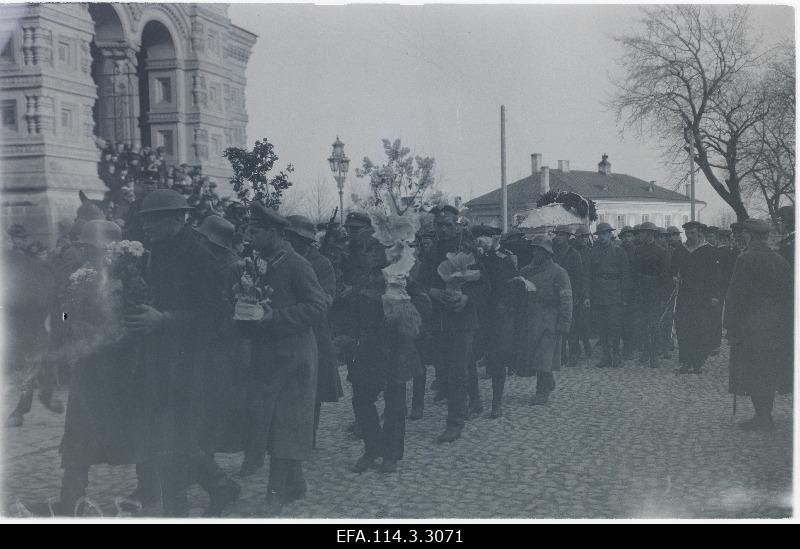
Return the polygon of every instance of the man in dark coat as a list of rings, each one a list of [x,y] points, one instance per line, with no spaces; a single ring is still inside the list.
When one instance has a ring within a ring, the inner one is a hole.
[[[704,235],[705,225],[694,220],[683,225],[686,235],[686,244],[678,248],[673,257],[672,271],[679,277],[679,282],[675,315],[681,367],[677,373],[683,374],[691,372],[700,373],[701,367],[715,346],[716,337],[714,316],[720,301],[721,277],[719,271],[716,249],[706,243]]]
[[[549,394],[556,388],[554,372],[559,370],[561,365],[561,339],[569,335],[572,313],[572,292],[568,273],[553,261],[554,251],[550,242],[544,235],[536,235],[532,241],[533,259],[529,265],[520,270],[520,277],[532,283],[531,288],[523,282],[517,285],[525,294],[518,300],[525,310],[525,321],[522,360],[517,366],[516,371],[521,376],[537,375],[536,393],[530,405],[542,405],[548,402]]]
[[[490,292],[486,306],[478,310],[480,327],[475,339],[474,356],[483,358],[487,372],[492,380],[492,407],[489,417],[494,419],[502,416],[502,400],[506,378],[506,371],[511,361],[514,331],[515,329],[514,298],[510,283],[513,278],[518,275],[516,256],[509,251],[500,248],[500,230],[484,226],[476,226],[471,229],[472,235],[477,238],[477,246],[482,272],[486,273],[490,283]],[[470,401],[480,403],[476,365],[476,361],[470,360]]]
[[[657,356],[659,345],[659,322],[668,298],[667,293],[671,279],[668,256],[666,250],[656,243],[657,226],[650,222],[641,223],[639,228],[640,242],[631,264],[631,275],[636,304],[639,309],[637,316],[640,323],[637,327],[640,331],[639,339],[644,345],[644,350],[640,358],[640,363],[648,363],[651,368],[658,367]]]
[[[274,210],[255,202],[251,206],[251,216],[246,238],[267,261],[266,282],[273,291],[270,303],[263,306],[265,316],[259,321],[243,321],[243,328],[252,339],[251,390],[248,406],[250,427],[259,431],[250,434],[246,456],[263,454],[265,448],[271,455],[266,500],[266,516],[279,515],[284,503],[303,496],[306,490],[301,464],[312,456],[317,379],[317,347],[314,335],[314,326],[318,326],[325,317],[328,299],[308,261],[295,252],[285,239],[284,232],[290,223]]]
[[[591,358],[592,354],[592,348],[590,338],[590,330],[591,324],[590,311],[586,304],[586,299],[578,299],[573,296],[573,327],[583,345],[583,353],[585,358]],[[576,231],[576,237],[573,239],[572,244],[576,251],[580,254],[585,276],[585,287],[584,292],[588,294],[590,287],[591,274],[590,273],[590,257],[592,244],[591,237],[591,232],[587,226],[581,224]]]
[[[630,302],[625,306],[623,311],[621,336],[623,345],[622,350],[622,358],[628,360],[632,359],[634,350],[640,346],[640,341],[638,337],[638,331],[639,317],[638,319],[639,308],[636,303],[636,295],[632,293]],[[619,236],[621,244],[627,255],[629,267],[632,262],[640,244],[639,224],[633,227],[625,225],[620,231]]]
[[[769,430],[773,428],[772,409],[776,389],[786,393],[792,389],[793,351],[793,301],[789,298],[793,293],[792,266],[768,247],[767,242],[771,228],[769,223],[748,218],[744,223],[745,237],[748,242],[747,248],[737,260],[726,300],[724,323],[731,346],[730,361],[730,391],[736,395],[750,395],[755,411],[755,417],[739,425],[743,430]]]
[[[572,316],[573,320],[580,314],[578,309],[583,308],[585,300],[589,298],[588,291],[589,284],[588,271],[588,266],[584,266],[580,255],[570,244],[570,240],[574,235],[574,231],[567,225],[559,225],[553,231],[554,237],[552,241],[553,261],[566,270],[569,276],[572,293],[573,312]],[[566,364],[570,367],[577,366],[580,350],[578,333],[573,322],[570,328],[569,337],[562,340],[562,357],[566,357]],[[567,355],[567,343],[569,350]]]
[[[590,296],[586,303],[591,308],[603,348],[603,358],[597,367],[619,367],[619,341],[621,336],[623,311],[629,300],[630,290],[630,282],[628,257],[624,249],[611,243],[611,235],[615,229],[605,221],[597,224],[596,233],[598,239],[590,254]]]
[[[186,213],[190,208],[183,197],[174,191],[163,189],[151,192],[141,203],[142,227],[151,254],[143,277],[152,292],[152,304],[143,304],[130,308],[125,316],[125,325],[132,337],[137,337],[139,361],[133,389],[138,397],[142,424],[138,452],[158,464],[164,512],[166,516],[186,516],[188,512],[187,487],[198,481],[210,495],[213,508],[215,498],[230,499],[237,495],[229,492],[227,478],[201,448],[207,405],[204,398],[213,389],[204,385],[210,357],[209,343],[220,328],[225,311],[222,275],[213,256],[186,222]]]
[[[444,388],[448,403],[448,414],[445,431],[437,438],[439,442],[452,442],[460,438],[467,414],[467,380],[475,332],[478,328],[478,309],[484,306],[490,289],[488,277],[482,272],[478,280],[465,283],[460,293],[447,292],[445,283],[437,271],[440,264],[445,261],[448,253],[475,253],[471,235],[457,225],[458,212],[453,206],[442,206],[433,209],[437,238],[434,247],[422,260],[420,271],[420,282],[430,297],[433,307],[431,326],[435,357],[435,362],[444,378]],[[469,266],[469,270],[480,270],[479,265]]]
[[[321,286],[327,297],[326,303],[327,307],[325,317],[314,329],[315,338],[317,343],[318,359],[318,381],[315,411],[314,436],[315,443],[319,421],[322,402],[337,402],[342,393],[341,382],[339,376],[337,358],[334,351],[328,317],[328,312],[336,296],[337,281],[334,269],[330,261],[322,255],[316,246],[316,236],[313,223],[307,218],[301,215],[286,216],[290,224],[286,231],[286,237],[296,252],[305,258],[311,265]]]

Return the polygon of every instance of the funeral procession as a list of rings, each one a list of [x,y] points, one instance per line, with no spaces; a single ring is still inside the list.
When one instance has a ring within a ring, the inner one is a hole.
[[[175,519],[487,519],[793,519],[795,62],[794,8],[774,5],[366,5],[41,2],[0,4],[0,144],[2,363],[0,470],[0,520]]]

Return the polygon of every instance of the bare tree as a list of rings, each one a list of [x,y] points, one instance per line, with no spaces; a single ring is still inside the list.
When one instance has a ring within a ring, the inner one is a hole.
[[[667,163],[685,167],[687,152],[692,142],[695,163],[713,188],[731,207],[740,221],[749,216],[743,198],[743,183],[756,172],[760,154],[748,141],[754,138],[753,129],[766,118],[768,100],[758,78],[759,64],[765,63],[765,54],[756,52],[749,35],[749,10],[743,6],[725,7],[686,5],[643,7],[642,29],[616,38],[626,52],[619,62],[625,73],[624,79],[614,82],[617,89],[610,103],[623,127],[655,135],[661,140]]]
[[[327,222],[330,218],[333,211],[338,205],[338,197],[336,196],[335,187],[332,181],[326,181],[322,178],[318,177],[305,190],[300,207],[302,214],[309,218],[315,224]]]
[[[723,207],[718,210],[717,215],[713,218],[712,223],[715,226],[722,228],[728,228],[732,223],[736,221],[736,217],[734,213],[731,209],[727,207]]]

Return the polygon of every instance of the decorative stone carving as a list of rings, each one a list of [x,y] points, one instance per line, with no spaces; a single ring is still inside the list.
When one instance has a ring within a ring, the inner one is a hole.
[[[52,133],[55,125],[54,101],[53,97],[40,95],[26,95],[26,109],[25,118],[28,133],[32,135],[38,135],[46,133]]]
[[[89,43],[85,40],[80,40],[80,55],[81,63],[80,61],[81,71],[85,74],[89,74],[91,62],[90,55],[90,50]]]
[[[195,21],[192,25],[192,31],[191,40],[192,50],[197,53],[202,53],[205,49],[205,41],[204,26],[202,23]]]

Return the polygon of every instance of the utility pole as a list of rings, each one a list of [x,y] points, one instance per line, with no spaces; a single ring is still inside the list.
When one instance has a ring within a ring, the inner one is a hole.
[[[503,234],[508,233],[508,201],[506,181],[506,167],[505,124],[505,106],[501,104],[501,190],[501,201],[502,223],[502,228]]]

